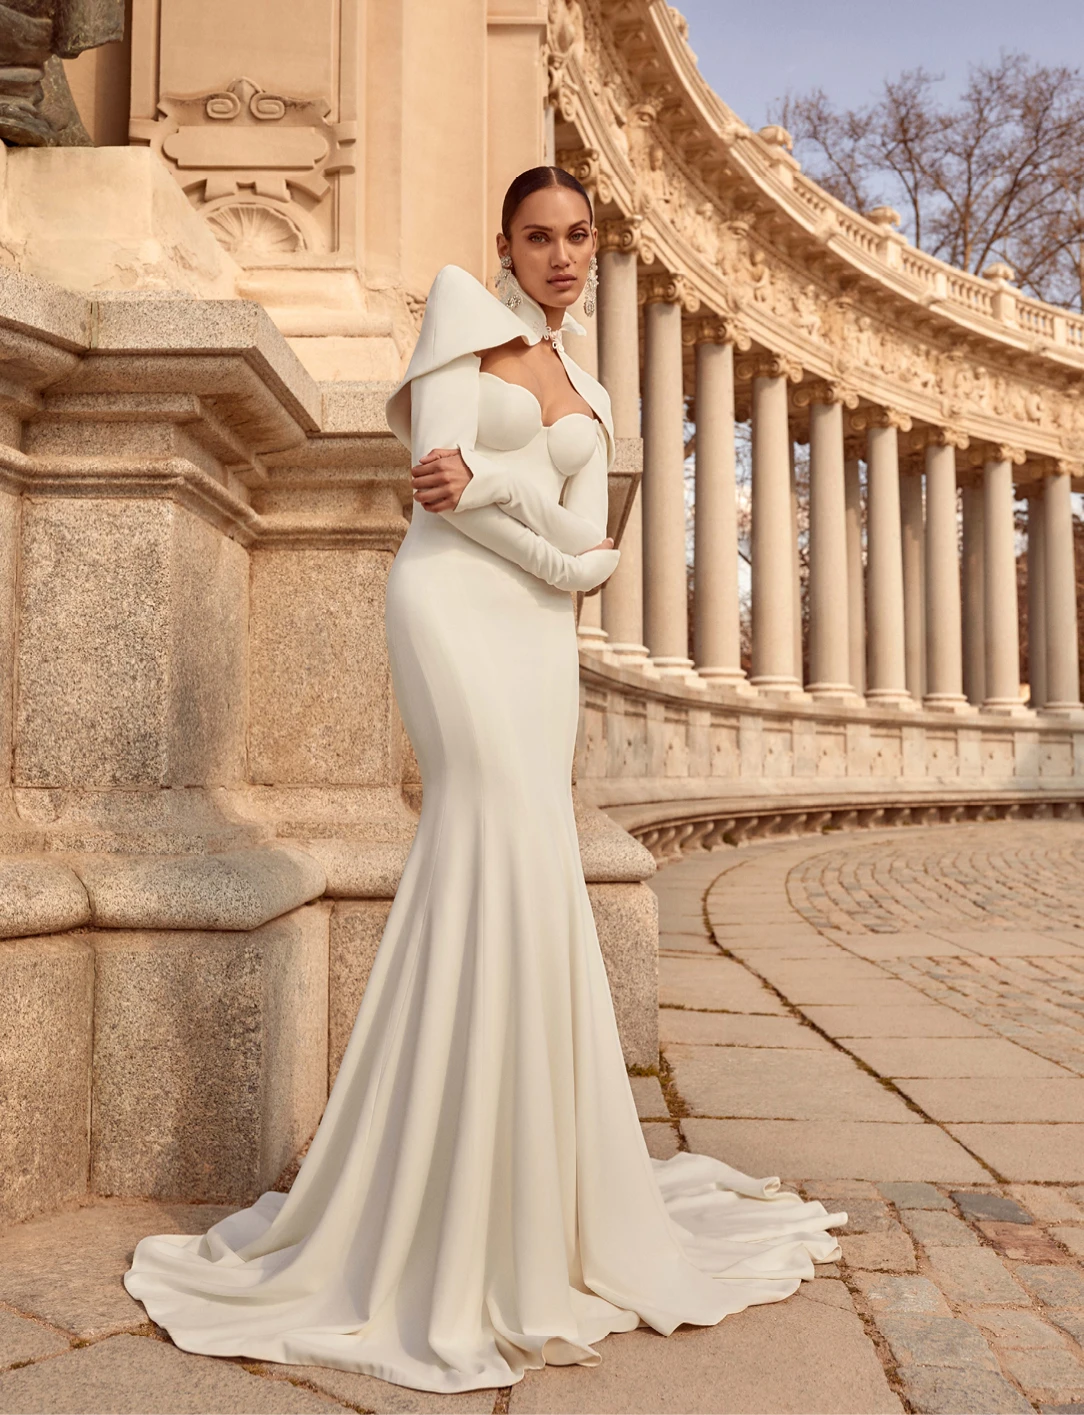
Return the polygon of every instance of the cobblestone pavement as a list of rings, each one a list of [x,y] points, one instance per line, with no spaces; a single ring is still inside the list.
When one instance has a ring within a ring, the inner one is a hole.
[[[782,1415],[786,1412],[1084,1412],[1084,826],[1053,821],[953,826],[824,836],[693,855],[661,870],[652,882],[660,905],[660,1066],[632,1080],[649,1148],[660,1156],[685,1148],[715,1155],[755,1175],[779,1174],[787,1185],[848,1214],[841,1263],[823,1266],[787,1301],[749,1309],[709,1328],[681,1327],[667,1339],[646,1328],[605,1338],[599,1368],[548,1367],[510,1388],[440,1398],[338,1370],[199,1357],[176,1349],[119,1282],[137,1238],[151,1231],[201,1232],[228,1210],[206,1205],[105,1201],[10,1228],[0,1243],[0,1412],[276,1412],[280,1411],[663,1412]]]

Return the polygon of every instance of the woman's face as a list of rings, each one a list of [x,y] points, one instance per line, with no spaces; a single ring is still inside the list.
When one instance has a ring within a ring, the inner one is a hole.
[[[499,255],[510,254],[514,273],[524,291],[544,308],[568,308],[579,298],[588,274],[590,260],[596,249],[597,233],[591,224],[587,203],[581,194],[562,185],[536,191],[523,200],[512,219],[510,240],[499,234],[497,240]]]

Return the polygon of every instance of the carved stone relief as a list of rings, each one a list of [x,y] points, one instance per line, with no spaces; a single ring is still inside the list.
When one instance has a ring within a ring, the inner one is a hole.
[[[307,254],[336,248],[331,187],[339,174],[353,170],[354,124],[330,124],[328,101],[296,98],[269,92],[244,76],[224,90],[192,96],[164,95],[159,101],[160,119],[133,126],[133,138],[146,141],[159,153],[222,244],[242,264],[292,263]]]

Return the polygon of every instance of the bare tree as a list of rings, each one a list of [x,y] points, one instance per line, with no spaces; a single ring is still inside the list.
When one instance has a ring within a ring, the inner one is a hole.
[[[901,210],[905,231],[918,247],[963,269],[979,273],[994,261],[1008,262],[1022,288],[1046,300],[1079,308],[1084,304],[1084,80],[1079,69],[1037,64],[1021,53],[1003,53],[997,63],[972,65],[966,86],[955,104],[945,104],[937,90],[944,78],[918,67],[884,83],[880,98],[863,108],[837,109],[821,89],[787,97],[776,106],[771,119],[790,130],[809,174],[844,202],[864,212],[885,204]]]

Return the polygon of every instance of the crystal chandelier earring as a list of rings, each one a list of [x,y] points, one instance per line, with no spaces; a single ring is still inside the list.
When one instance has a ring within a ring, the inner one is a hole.
[[[500,258],[500,266],[496,280],[497,295],[510,310],[515,310],[520,302],[520,297],[518,283],[512,270],[512,260],[510,254],[506,254]]]
[[[588,275],[585,281],[583,307],[585,315],[589,317],[594,315],[596,310],[596,294],[598,286],[598,265],[597,256],[593,255],[590,262]]]

